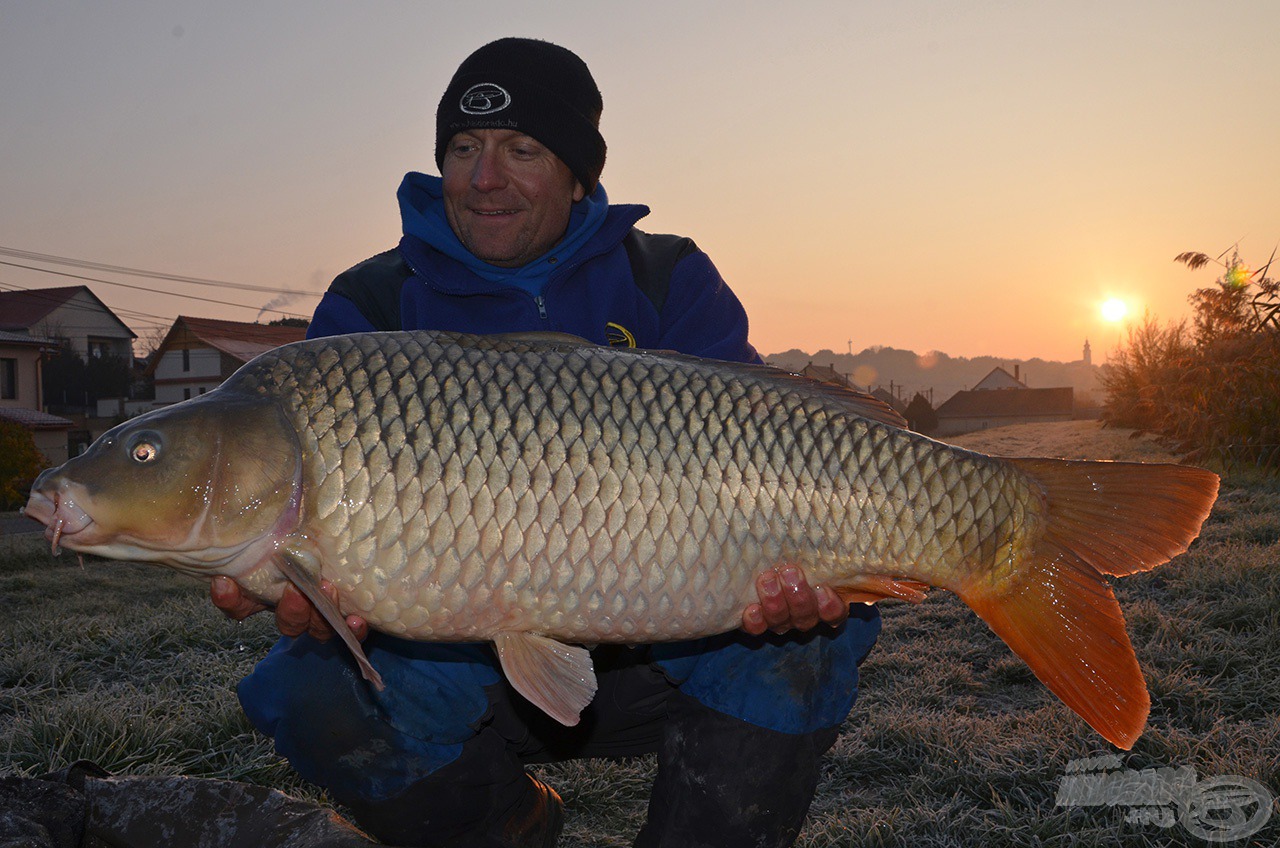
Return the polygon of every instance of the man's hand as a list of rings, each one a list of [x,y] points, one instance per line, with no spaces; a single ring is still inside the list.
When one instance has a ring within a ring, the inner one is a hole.
[[[748,605],[742,614],[743,629],[753,635],[760,635],[770,630],[780,634],[793,629],[804,631],[811,630],[821,622],[837,627],[849,617],[849,606],[827,587],[810,587],[802,570],[796,565],[782,565],[763,572],[757,577],[756,586],[760,602]]]
[[[311,602],[291,584],[287,584],[274,610],[278,629],[285,636],[296,637],[306,633],[321,641],[326,641],[335,635],[334,630]],[[231,619],[239,621],[268,607],[246,596],[235,582],[223,575],[211,580],[210,591],[212,603]],[[354,615],[346,616],[346,623],[357,639],[362,641],[368,636],[368,624],[363,618]],[[337,607],[337,588],[326,580],[321,582],[321,589]]]

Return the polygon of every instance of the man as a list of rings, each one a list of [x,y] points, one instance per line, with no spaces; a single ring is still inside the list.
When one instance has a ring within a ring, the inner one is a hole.
[[[874,644],[880,621],[874,608],[859,604],[853,613],[829,590],[809,587],[799,569],[781,564],[757,580],[760,601],[743,611],[744,630],[696,642],[635,647],[605,646],[592,652],[600,689],[576,728],[563,728],[524,701],[504,681],[488,646],[408,642],[374,633],[357,617],[347,619],[388,686],[381,694],[366,685],[318,614],[294,592],[275,611],[284,637],[238,690],[247,715],[304,777],[329,789],[374,836],[396,845],[552,846],[562,823],[560,798],[525,772],[525,764],[585,756],[625,756],[657,751],[659,768],[639,846],[789,846],[801,825],[816,786],[819,762],[856,696],[857,665]],[[458,69],[438,105],[436,155],[442,178],[409,173],[398,192],[404,230],[400,245],[339,275],[317,309],[308,336],[397,329],[440,329],[484,333],[541,330],[565,331],[604,344],[671,349],[707,357],[758,363],[743,309],[705,254],[687,239],[648,235],[633,228],[648,208],[609,204],[599,180],[607,149],[598,129],[603,100],[580,57],[548,42],[504,38],[476,50]],[[213,584],[214,603],[238,619],[261,609],[227,580]]]

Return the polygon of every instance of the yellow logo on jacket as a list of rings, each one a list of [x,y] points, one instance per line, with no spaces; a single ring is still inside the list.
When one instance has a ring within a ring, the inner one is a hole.
[[[634,336],[631,332],[621,325],[613,322],[606,323],[606,337],[610,346],[636,348],[636,341]]]

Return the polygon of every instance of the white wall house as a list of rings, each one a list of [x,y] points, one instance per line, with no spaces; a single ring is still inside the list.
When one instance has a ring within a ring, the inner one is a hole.
[[[305,329],[180,316],[176,321],[153,356],[149,369],[154,378],[156,406],[180,402],[210,391],[255,356],[281,345],[301,340],[305,337]]]
[[[163,350],[156,364],[154,372],[156,392],[155,401],[157,405],[170,404],[202,394],[216,387],[224,378],[221,351],[211,347],[185,347]]]
[[[67,287],[0,292],[0,330],[48,339],[67,345],[83,358],[117,355],[132,364],[135,334],[86,286]]]
[[[41,412],[41,357],[44,350],[57,345],[52,341],[18,333],[0,331],[0,418],[15,422],[31,432],[36,446],[51,464],[59,464],[68,458],[68,431],[73,424],[70,420]]]

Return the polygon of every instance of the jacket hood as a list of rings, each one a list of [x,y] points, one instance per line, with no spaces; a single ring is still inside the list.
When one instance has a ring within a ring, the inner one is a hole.
[[[440,177],[410,171],[405,177],[397,193],[402,219],[403,234],[416,238],[465,266],[476,275],[490,282],[521,287],[537,295],[544,287],[552,272],[561,267],[601,230],[610,208],[603,184],[598,184],[592,194],[573,204],[565,236],[544,255],[522,266],[510,268],[496,266],[477,258],[466,249],[449,225],[444,207],[442,181]]]

